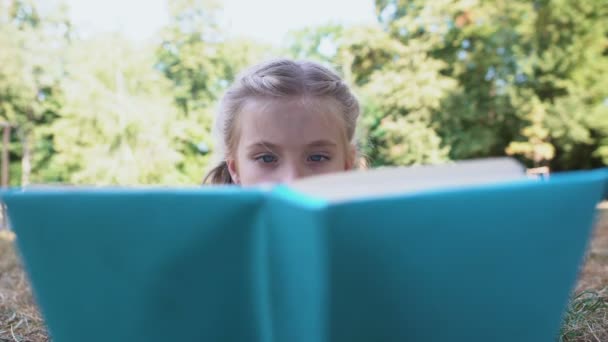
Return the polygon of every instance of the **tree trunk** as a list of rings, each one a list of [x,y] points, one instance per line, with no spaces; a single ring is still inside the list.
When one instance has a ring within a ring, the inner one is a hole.
[[[9,124],[5,124],[3,131],[2,161],[2,176],[1,183],[2,187],[7,188],[9,181],[9,162],[10,164],[9,155],[10,132],[11,128]],[[2,229],[8,229],[8,223],[6,207],[4,203],[1,203],[2,222]]]
[[[2,168],[2,187],[7,187],[9,183],[9,165],[10,167],[9,153],[11,128],[8,124],[4,126],[3,133]]]
[[[31,153],[29,137],[29,133],[24,133],[22,137],[22,147],[23,151],[22,162],[22,173],[21,186],[25,186],[29,185],[30,181],[31,169]]]

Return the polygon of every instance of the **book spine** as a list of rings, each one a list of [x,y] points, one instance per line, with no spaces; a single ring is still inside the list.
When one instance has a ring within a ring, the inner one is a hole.
[[[265,276],[259,282],[261,313],[263,319],[260,321],[263,341],[327,341],[327,298],[329,281],[327,268],[329,264],[327,257],[327,228],[324,222],[325,212],[323,206],[311,205],[283,194],[272,198],[267,202],[261,227],[260,242],[260,256],[264,256],[266,261],[260,274]]]

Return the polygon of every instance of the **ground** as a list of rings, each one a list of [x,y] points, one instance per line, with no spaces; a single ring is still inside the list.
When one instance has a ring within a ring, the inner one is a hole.
[[[560,335],[556,339],[564,341],[590,341],[595,342],[608,341],[608,208],[602,211],[581,273],[564,321]],[[13,247],[14,236],[6,231],[0,231],[0,342],[16,341],[23,342],[33,342],[48,341],[43,321],[32,298],[29,286]]]
[[[571,302],[562,328],[561,337],[564,341],[588,341],[599,342],[608,341],[608,205],[604,205],[605,207],[601,212],[592,242],[575,290],[575,294]]]
[[[48,341],[47,336],[43,321],[32,298],[31,293],[27,279],[15,254],[13,246],[13,235],[5,231],[0,231],[0,342],[11,341],[30,342]]]

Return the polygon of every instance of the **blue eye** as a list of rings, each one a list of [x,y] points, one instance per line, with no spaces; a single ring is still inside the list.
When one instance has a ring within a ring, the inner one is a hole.
[[[277,159],[275,156],[268,154],[264,155],[263,155],[256,158],[256,160],[260,161],[264,163],[273,163],[277,161]]]
[[[324,155],[316,154],[308,157],[308,160],[314,162],[321,162],[329,159],[330,158]]]

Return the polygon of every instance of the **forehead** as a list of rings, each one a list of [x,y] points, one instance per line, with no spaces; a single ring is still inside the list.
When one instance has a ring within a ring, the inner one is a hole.
[[[318,140],[333,140],[337,143],[342,140],[345,133],[344,121],[340,116],[335,100],[323,98],[297,97],[299,98],[275,99],[258,99],[247,101],[239,115],[240,138],[243,143],[264,140],[282,143],[290,142],[294,143]]]

